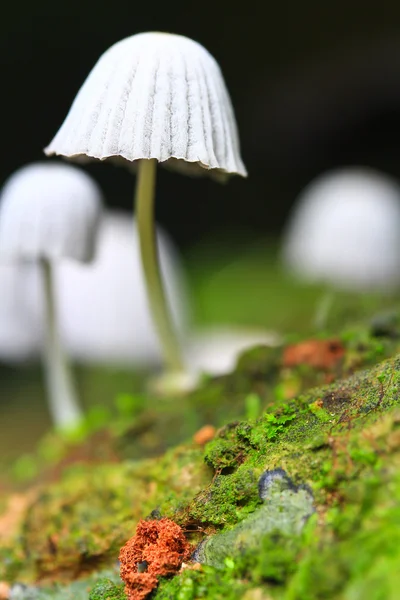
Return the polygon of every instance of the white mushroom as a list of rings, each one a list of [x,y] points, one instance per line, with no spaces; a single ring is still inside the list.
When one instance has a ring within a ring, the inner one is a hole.
[[[292,214],[285,234],[283,246],[283,260],[299,276],[314,281],[325,282],[333,287],[351,290],[373,290],[389,291],[399,286],[400,282],[400,186],[390,177],[368,169],[350,168],[323,174],[309,185],[300,196]]]
[[[57,308],[54,301],[53,276],[53,264],[63,258],[84,262],[92,259],[101,207],[101,194],[99,188],[91,178],[79,169],[68,165],[49,163],[38,163],[24,167],[13,174],[4,185],[0,200],[0,258],[4,261],[36,261],[40,267],[45,300],[46,322],[46,331],[43,355],[51,414],[55,425],[63,427],[75,425],[82,417],[69,367],[60,342],[57,324]]]
[[[333,301],[333,290],[342,288],[351,291],[378,290],[382,292],[391,292],[400,285],[400,188],[396,181],[387,176],[365,168],[348,168],[323,174],[310,184],[299,197],[285,233],[282,253],[284,262],[295,275],[309,281],[325,283],[331,288],[319,302],[315,318],[315,325],[319,328],[324,327]]]
[[[96,261],[87,265],[65,262],[55,267],[55,284],[61,335],[69,354],[80,362],[146,368],[161,364],[162,360],[156,334],[148,306],[140,256],[137,228],[130,215],[123,212],[109,211],[104,214],[100,226],[97,245]],[[166,284],[167,299],[179,337],[186,335],[188,316],[188,305],[186,288],[176,249],[163,231],[158,230],[157,234],[160,250],[161,268]]]
[[[135,35],[118,42],[103,54],[81,88],[62,126],[45,151],[49,155],[56,154],[73,159],[115,159],[137,167],[136,209],[141,251],[150,306],[167,363],[171,369],[179,372],[184,368],[180,348],[167,306],[160,271],[155,238],[154,211],[154,193],[157,162],[162,162],[174,168],[197,174],[210,174],[220,177],[235,174],[247,176],[240,155],[238,134],[231,102],[220,70],[215,60],[200,44],[182,36],[153,32]]]

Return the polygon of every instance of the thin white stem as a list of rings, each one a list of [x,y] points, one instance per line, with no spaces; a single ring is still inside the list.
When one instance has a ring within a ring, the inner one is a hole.
[[[43,353],[43,361],[47,388],[49,407],[53,422],[56,427],[63,429],[74,427],[82,420],[83,414],[80,408],[70,367],[63,351],[58,332],[54,290],[52,266],[48,260],[41,260],[45,307],[45,335]]]

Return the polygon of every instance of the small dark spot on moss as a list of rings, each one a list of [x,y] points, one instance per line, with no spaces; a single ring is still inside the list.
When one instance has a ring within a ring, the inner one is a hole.
[[[325,395],[322,400],[323,402],[323,408],[329,412],[334,412],[345,409],[349,404],[351,400],[351,395],[346,392],[331,392]]]

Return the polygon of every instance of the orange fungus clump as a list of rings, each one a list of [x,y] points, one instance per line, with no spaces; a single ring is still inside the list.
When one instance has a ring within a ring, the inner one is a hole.
[[[142,600],[156,587],[158,582],[157,577],[176,573],[180,569],[182,562],[189,559],[191,552],[191,548],[184,535],[181,527],[168,518],[158,520],[140,521],[137,526],[135,535],[121,548],[119,556],[121,578],[125,583],[125,590],[130,600]]]

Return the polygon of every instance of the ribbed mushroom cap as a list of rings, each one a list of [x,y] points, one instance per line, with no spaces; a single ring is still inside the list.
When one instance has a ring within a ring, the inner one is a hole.
[[[392,289],[400,285],[400,186],[391,178],[369,169],[351,168],[323,174],[309,185],[300,196],[291,217],[284,237],[283,260],[297,275],[312,280],[325,282],[334,286],[350,289]]]
[[[48,155],[56,154],[75,159],[93,158],[102,160],[112,158],[132,162],[137,160],[154,158],[176,169],[198,174],[210,173],[215,176],[223,174],[235,174],[246,176],[246,170],[240,156],[239,139],[232,105],[218,64],[202,45],[183,36],[154,32],[131,36],[115,44],[102,55],[79,91],[61,128],[44,152]]]
[[[44,258],[52,260],[66,258],[85,262],[92,258],[101,210],[101,192],[96,183],[83,171],[70,165],[47,162],[49,163],[34,163],[18,170],[6,181],[0,196],[0,255],[1,259],[22,260],[33,260]]]

